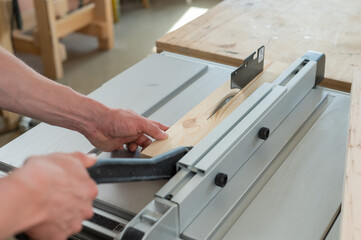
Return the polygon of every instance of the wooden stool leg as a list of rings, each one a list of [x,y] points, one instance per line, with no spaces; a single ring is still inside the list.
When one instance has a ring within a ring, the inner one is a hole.
[[[0,0],[0,46],[1,46],[11,52],[13,52],[13,48],[11,40],[10,18],[10,14],[11,4],[10,0]]]
[[[95,4],[96,4],[95,11],[95,21],[97,21],[105,23],[106,27],[106,38],[98,37],[99,47],[100,49],[104,50],[108,50],[113,48],[114,46],[114,38],[113,19],[112,4],[112,0],[94,0]]]
[[[63,71],[62,60],[59,51],[59,41],[57,37],[56,28],[56,21],[53,0],[34,0],[35,9],[36,13],[36,17],[39,34],[39,42],[44,71],[44,75],[52,79],[60,79],[63,75]]]
[[[149,0],[142,0],[143,7],[148,8],[150,7],[150,3]]]

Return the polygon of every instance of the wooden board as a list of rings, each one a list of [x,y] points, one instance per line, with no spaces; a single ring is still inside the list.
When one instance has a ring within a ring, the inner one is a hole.
[[[349,127],[348,146],[344,184],[343,201],[341,214],[342,215],[340,240],[361,239],[361,185],[360,187],[361,179],[361,115],[361,72],[360,68],[355,70],[355,75],[352,86],[351,101],[350,118]]]
[[[267,64],[263,73],[258,76],[253,81],[240,91],[237,89],[230,89],[230,81],[226,82],[178,121],[167,131],[169,135],[168,139],[161,141],[155,141],[143,151],[143,154],[153,157],[173,149],[180,146],[194,146],[200,141],[250,95],[261,85],[265,82],[273,82],[288,66],[288,64],[277,62]],[[211,116],[214,110],[224,98],[232,94],[237,94],[215,114]]]
[[[354,0],[348,1],[336,0],[331,3],[326,0],[307,0],[303,1],[289,0],[274,1],[270,0],[246,1],[226,0],[215,6],[203,15],[179,29],[166,35],[158,40],[156,44],[158,52],[164,50],[236,66],[240,65],[242,60],[262,45],[266,47],[266,59],[273,61],[293,62],[297,58],[301,56],[309,49],[326,53],[326,83],[335,88],[345,91],[349,90],[353,72],[352,67],[361,64],[361,35],[357,33],[361,32],[361,1]]]

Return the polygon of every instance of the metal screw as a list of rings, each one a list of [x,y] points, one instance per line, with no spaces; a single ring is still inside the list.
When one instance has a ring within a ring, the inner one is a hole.
[[[294,72],[295,76],[299,71],[299,69],[295,69]]]
[[[259,130],[258,135],[258,137],[263,140],[267,140],[269,136],[270,130],[269,128],[263,127]]]
[[[304,67],[309,61],[308,59],[304,59],[303,63],[302,63]]]
[[[218,173],[216,176],[215,181],[215,185],[216,185],[222,188],[227,184],[228,179],[228,175],[224,173]]]

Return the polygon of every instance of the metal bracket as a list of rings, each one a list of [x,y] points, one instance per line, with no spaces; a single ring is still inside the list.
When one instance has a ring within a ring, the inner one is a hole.
[[[245,87],[248,83],[252,81],[257,75],[263,71],[264,61],[265,47],[263,46],[258,49],[257,54],[257,58],[253,58],[256,53],[257,52],[253,52],[250,56],[245,59],[242,65],[233,72],[232,71],[231,78],[231,88],[237,88],[241,89]]]

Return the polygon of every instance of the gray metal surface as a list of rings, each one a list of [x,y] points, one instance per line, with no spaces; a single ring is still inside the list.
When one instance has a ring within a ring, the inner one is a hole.
[[[340,238],[340,234],[341,220],[341,216],[339,215],[336,220],[333,224],[333,225],[326,237],[325,240],[339,240]]]
[[[329,106],[288,156],[282,165],[240,217],[223,239],[320,239],[330,223],[341,202],[342,192],[342,181],[344,170],[344,162],[346,151],[348,120],[349,95],[332,92],[330,94],[333,99]]]
[[[215,236],[229,227],[248,205],[265,183],[282,162],[278,163],[275,158],[288,141],[310,116],[319,106],[324,104],[327,97],[327,93],[320,90],[312,90],[305,98],[294,111],[292,111],[282,123],[280,127],[276,128],[270,137],[262,144],[258,150],[230,180],[228,184],[220,192],[195,219],[183,233],[184,236],[195,239],[207,239]],[[220,230],[221,226],[224,229]]]
[[[262,144],[263,140],[258,139],[257,132],[262,126],[269,126],[272,131],[287,115],[310,90],[314,84],[315,69],[316,63],[311,63],[304,68],[284,87],[278,86],[255,108],[225,137],[212,149],[207,153],[197,165],[203,163],[204,168],[198,167],[206,175],[197,174],[176,193],[171,200],[179,204],[180,212],[180,228],[182,232],[206,204],[217,194],[220,189],[216,187],[212,181],[218,172],[227,173],[230,178],[242,165],[258,147]],[[196,204],[194,202],[195,199],[203,199]],[[198,149],[196,145],[189,154]],[[212,167],[212,171],[207,171],[208,167]]]
[[[248,109],[245,117],[239,116],[242,120],[233,119],[228,126],[217,126],[224,128],[225,134],[216,134],[215,145],[210,141],[210,145],[205,148],[207,152],[199,151],[201,145],[209,142],[200,141],[185,158],[195,152],[200,153],[200,159],[189,165],[182,163],[180,172],[163,187],[156,195],[178,205],[178,219],[173,219],[174,224],[173,229],[179,229],[182,237],[189,239],[184,231],[199,214],[201,214],[214,198],[221,196],[222,189],[214,182],[215,176],[220,173],[225,174],[231,179],[237,171],[249,158],[256,150],[258,154],[269,154],[274,156],[279,152],[283,145],[278,145],[281,143],[285,144],[299,128],[296,123],[301,125],[317,106],[319,96],[324,99],[322,92],[317,95],[315,101],[309,106],[306,101],[306,109],[310,109],[307,114],[296,115],[296,119],[289,120],[290,124],[280,124],[291,112],[297,114],[305,112],[304,109],[295,108],[300,102],[311,90],[314,85],[316,65],[315,61],[310,61],[295,75],[284,84],[282,80],[278,81],[281,85],[275,84],[271,92],[267,92],[254,93],[249,97],[255,96],[262,100],[255,106],[246,103]],[[151,240],[156,239],[164,239],[161,234],[163,230],[160,224],[156,221],[149,223],[143,215],[149,211],[153,213],[152,205],[148,206],[127,225],[127,229],[135,228],[147,234],[151,232],[158,233],[149,238],[142,238]],[[280,135],[272,141],[268,140],[264,141],[258,138],[258,130],[263,126],[270,127],[272,136]],[[159,218],[166,218],[172,212],[163,212]],[[209,230],[199,239],[205,239],[209,237]],[[216,224],[211,227],[213,231],[221,226]],[[241,109],[245,106],[241,104],[234,112],[238,112],[237,109]],[[252,175],[256,177],[263,172],[257,172]],[[266,146],[270,147],[269,151],[262,149]],[[203,163],[203,169],[196,166]],[[118,239],[123,239],[121,234]],[[143,229],[144,225],[149,226]],[[156,198],[153,203],[157,202]]]
[[[273,100],[284,100],[284,103],[270,107],[265,104],[262,112],[273,120],[265,120],[261,117],[252,119],[256,126],[271,125],[271,137],[264,142],[256,138],[248,144],[258,150],[245,162],[239,162],[240,170],[232,167],[233,161],[239,159],[243,161],[249,156],[241,155],[238,150],[247,145],[237,138],[237,132],[227,132],[228,139],[223,133],[219,135],[224,141],[218,141],[218,146],[207,150],[208,157],[184,167],[157,193],[159,197],[154,200],[154,195],[167,181],[142,182],[121,184],[107,184],[100,186],[98,199],[109,207],[110,212],[121,211],[128,220],[137,213],[142,212],[130,222],[149,234],[149,239],[205,239],[209,238],[242,239],[296,239],[309,239],[320,238],[319,233],[325,231],[335,211],[335,205],[340,203],[343,171],[342,150],[338,144],[346,143],[348,96],[332,92],[330,97],[325,97],[328,93],[320,89],[312,90],[302,102],[296,110],[287,115],[288,111],[307,93],[303,90],[311,87],[311,81],[297,82],[313,69],[307,67],[293,78],[282,84],[282,74],[275,82],[278,86]],[[145,60],[111,80],[95,91],[90,96],[112,107],[124,107],[131,108],[155,120],[171,125],[227,80],[233,68],[165,52],[151,61]],[[88,152],[93,148],[84,137],[74,132],[42,124],[1,149],[0,160],[19,167],[28,155],[58,151],[79,151]],[[221,189],[213,184],[214,175],[220,171],[228,173],[231,178],[225,188]],[[285,136],[292,136],[318,103],[322,106],[298,132],[281,152],[276,155],[288,141]],[[171,201],[159,198],[168,192],[176,192]],[[277,117],[287,117],[288,121],[283,121],[279,126]],[[255,136],[256,128],[247,128],[251,133]],[[231,143],[235,144],[232,151],[228,152]],[[298,66],[302,60],[297,60],[293,65]],[[233,127],[241,129],[242,123]],[[285,98],[285,87],[289,97]],[[179,69],[184,67],[184,75]],[[171,80],[175,77],[176,86]],[[140,87],[141,97],[137,94]],[[155,77],[159,82],[152,82]],[[175,71],[180,75],[174,76]]]

